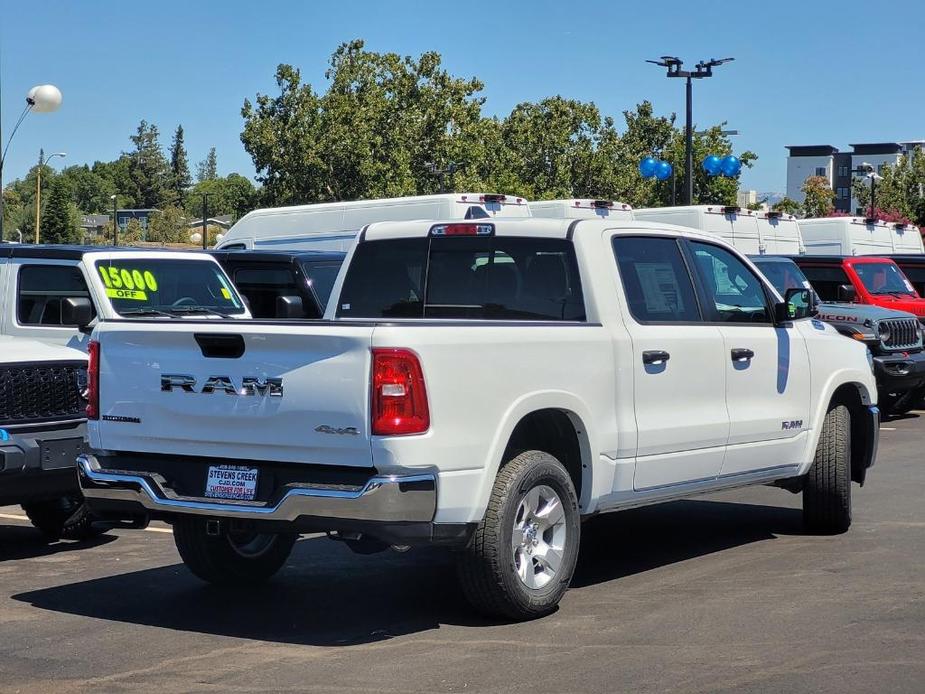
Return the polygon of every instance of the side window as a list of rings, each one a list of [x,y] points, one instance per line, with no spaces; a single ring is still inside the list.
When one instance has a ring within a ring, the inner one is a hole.
[[[696,262],[696,268],[708,296],[713,300],[716,319],[723,322],[748,323],[772,323],[772,317],[762,281],[738,257],[721,247],[699,242],[690,242]]]
[[[630,311],[634,318],[641,322],[685,322],[700,321],[701,317],[691,279],[676,239],[660,237],[638,237],[618,236],[613,238],[613,246]]]
[[[378,318],[419,318],[423,316],[423,302],[424,270],[426,265],[429,239],[425,238],[366,241],[357,245],[340,294],[337,315],[341,317]]]
[[[235,270],[233,280],[239,292],[247,298],[252,315],[256,318],[272,318],[276,316],[276,299],[280,296],[301,296],[292,271],[288,268],[266,267],[246,267]]]
[[[834,302],[840,301],[838,287],[845,284],[851,284],[851,280],[840,266],[800,266],[813,288],[823,301]]]
[[[67,327],[62,322],[61,303],[63,299],[71,297],[90,299],[89,290],[79,268],[73,265],[46,265],[28,264],[21,267],[19,274],[17,305],[17,320],[22,325],[34,325]]]

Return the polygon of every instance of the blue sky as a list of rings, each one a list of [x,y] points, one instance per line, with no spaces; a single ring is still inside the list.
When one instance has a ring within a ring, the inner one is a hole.
[[[216,146],[220,173],[254,174],[252,162],[239,141],[243,98],[275,91],[273,73],[278,62],[299,66],[305,79],[323,91],[327,59],[340,42],[363,37],[369,49],[414,55],[436,49],[453,75],[479,77],[485,82],[486,112],[504,115],[518,102],[554,95],[593,101],[606,113],[617,116],[643,99],[652,100],[658,113],[683,112],[683,85],[643,59],[675,54],[692,64],[701,58],[735,56],[736,62],[719,68],[715,77],[695,84],[694,118],[701,126],[725,120],[742,134],[734,139],[736,149],[758,152],[758,164],[743,175],[743,187],[772,192],[785,189],[785,145],[826,143],[842,147],[854,142],[925,138],[925,93],[917,77],[925,56],[919,32],[925,18],[922,0],[884,3],[779,1],[774,3],[660,2],[423,2],[195,1],[120,2],[112,0],[48,1],[0,0],[0,78],[4,144],[30,86],[50,82],[64,93],[64,106],[56,114],[31,114],[14,140],[4,171],[4,180],[22,176],[37,159],[39,149],[68,152],[65,165],[111,159],[130,147],[129,136],[142,118],[159,125],[165,147],[176,124],[183,123],[192,164]]]

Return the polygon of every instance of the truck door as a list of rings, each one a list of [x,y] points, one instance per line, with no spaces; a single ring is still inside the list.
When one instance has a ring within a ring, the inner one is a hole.
[[[725,400],[726,365],[723,338],[719,328],[704,321],[688,263],[682,254],[678,238],[670,236],[635,236],[614,235],[612,241],[623,291],[622,312],[631,336],[633,353],[632,367],[637,443],[634,488],[639,490],[716,477],[721,470],[729,426]]]
[[[793,464],[802,461],[798,459],[805,447],[805,436],[809,429],[810,384],[809,361],[804,340],[793,323],[774,325],[772,304],[761,280],[742,259],[727,249],[711,243],[688,241],[704,297],[705,309],[713,314],[711,320],[719,323],[724,342],[726,402],[730,418],[730,433],[722,475],[729,475]]]

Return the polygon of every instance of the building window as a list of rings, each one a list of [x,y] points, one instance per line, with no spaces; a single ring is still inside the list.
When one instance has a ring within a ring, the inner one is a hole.
[[[844,178],[850,176],[849,167],[845,165],[838,166],[838,176]]]
[[[815,176],[819,176],[826,177],[826,168],[824,167],[816,167],[815,170]]]

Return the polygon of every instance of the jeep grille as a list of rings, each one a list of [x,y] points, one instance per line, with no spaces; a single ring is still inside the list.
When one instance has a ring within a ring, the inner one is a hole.
[[[0,365],[0,425],[11,425],[77,419],[84,418],[84,403],[79,390],[86,384],[86,367],[80,363],[59,363],[32,363]]]
[[[911,318],[907,319],[889,319],[880,322],[881,325],[886,325],[890,332],[889,338],[883,341],[883,346],[888,349],[894,350],[914,348],[921,346],[919,334],[919,324],[916,319]]]

